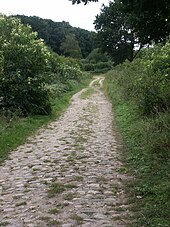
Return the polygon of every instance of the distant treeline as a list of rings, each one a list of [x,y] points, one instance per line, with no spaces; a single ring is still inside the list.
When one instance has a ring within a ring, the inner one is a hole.
[[[86,58],[91,52],[95,47],[95,41],[96,33],[94,32],[79,28],[73,27],[68,22],[62,21],[64,22],[55,22],[49,19],[44,19],[34,16],[30,16],[30,17],[23,15],[17,15],[13,17],[15,17],[20,18],[22,23],[31,25],[32,29],[38,33],[39,38],[42,38],[46,44],[47,45],[55,52],[60,55],[62,55],[74,57],[74,55],[71,51],[67,49],[69,45],[65,45],[63,46],[67,46],[64,48],[61,48],[65,42],[69,42],[69,37],[72,43],[74,38],[74,46],[76,46],[76,49],[79,54],[75,56],[78,57]]]

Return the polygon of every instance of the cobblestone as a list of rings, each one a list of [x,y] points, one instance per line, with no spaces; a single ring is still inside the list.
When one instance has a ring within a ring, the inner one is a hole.
[[[123,182],[128,176],[119,173],[118,170],[122,165],[120,161],[120,151],[121,145],[117,138],[113,122],[112,108],[110,103],[104,95],[101,89],[103,78],[96,78],[95,82],[89,85],[94,87],[94,93],[89,97],[82,99],[81,96],[85,89],[73,96],[71,102],[70,106],[60,119],[53,122],[46,127],[38,131],[36,135],[28,139],[28,142],[20,146],[11,153],[9,158],[0,168],[0,225],[4,224],[9,227],[44,227],[51,226],[72,227],[76,226],[89,227],[124,227],[128,222],[127,216],[131,216],[126,203],[126,197],[123,188]],[[58,184],[62,185],[64,191],[54,193],[53,197],[47,196],[51,187]],[[101,86],[96,86],[97,82]],[[117,209],[122,207],[125,209]]]

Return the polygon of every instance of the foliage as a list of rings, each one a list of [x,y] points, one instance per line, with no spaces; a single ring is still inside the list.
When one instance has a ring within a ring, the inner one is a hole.
[[[81,51],[83,58],[86,58],[96,46],[96,33],[92,31],[88,31],[84,29],[78,28],[74,28],[74,31],[76,38],[78,41]]]
[[[69,34],[67,35],[66,35],[65,39],[61,44],[61,48],[60,46],[61,51],[64,55],[64,56],[68,57],[77,58],[77,59],[82,58],[81,50],[74,34]]]
[[[126,9],[126,12],[130,14],[130,20],[131,28],[133,28],[136,35],[139,39],[142,44],[146,44],[154,42],[158,43],[159,42],[165,42],[166,39],[170,33],[169,34],[170,28],[170,2],[167,0],[153,0],[155,1],[149,0],[150,1],[143,0],[137,1],[139,0],[122,0],[123,3]]]
[[[104,52],[108,53],[113,59],[116,65],[117,64],[121,63],[127,59],[131,61],[132,61],[134,56],[134,47],[136,42],[135,40],[135,36],[133,32],[134,31],[130,29],[128,21],[129,20],[129,16],[125,11],[125,7],[121,4],[120,0],[117,0],[109,3],[109,6],[104,6],[102,7],[100,15],[96,15],[95,26],[96,31],[97,30],[98,34],[98,38],[99,44]]]
[[[170,28],[170,2],[167,0],[155,0],[154,2],[151,0],[148,1],[144,0],[119,0],[118,2],[124,7],[125,13],[128,14],[128,19],[129,29],[133,30],[133,33],[134,31],[136,37],[138,37],[138,41],[143,45],[147,44],[151,44],[153,42],[157,43],[160,42],[165,41],[169,34]],[[98,2],[98,0],[72,0],[72,3],[75,4],[84,3],[85,5],[90,2]],[[109,7],[112,4],[114,4],[118,1],[113,1],[109,3]],[[114,15],[114,11],[112,15],[113,16]],[[117,20],[119,17],[118,15]],[[121,15],[121,10],[120,13]]]
[[[96,49],[93,49],[91,53],[87,56],[86,61],[87,62],[96,64],[95,63],[103,62],[107,62],[109,59],[107,55],[101,52],[99,48],[94,48]]]
[[[84,63],[83,66],[84,71],[88,71],[94,73],[105,73],[111,69],[112,69],[112,63],[110,62],[100,62],[95,64],[89,63]]]
[[[126,189],[129,194],[129,201],[132,213],[134,213],[133,220],[133,226],[169,226],[169,202],[168,198],[169,190],[169,167],[168,163],[169,159],[170,137],[169,104],[169,77],[168,73],[170,64],[169,59],[169,40],[164,47],[159,46],[148,50],[143,50],[140,57],[131,63],[127,62],[125,64],[118,66],[115,70],[108,73],[105,82],[105,87],[113,105],[118,126],[122,134],[124,146],[123,154],[126,162],[126,171],[128,170],[135,176],[133,181],[127,184]]]
[[[43,39],[46,44],[55,52],[60,55],[62,54],[61,45],[69,34],[74,34],[79,46],[80,47],[83,58],[86,58],[90,52],[91,52],[94,47],[94,45],[96,34],[95,32],[91,32],[87,30],[79,28],[75,28],[71,26],[68,22],[62,21],[64,22],[55,22],[51,20],[47,19],[43,19],[38,17],[32,16],[34,17],[30,17],[22,15],[18,15],[14,17],[16,17],[21,19],[22,23],[31,25],[33,31],[38,32],[38,36]]]
[[[135,60],[130,64],[127,62],[121,65],[116,68],[119,72],[119,84],[124,84],[123,89],[123,93],[127,100],[133,98],[136,102],[142,114],[146,115],[153,114],[158,114],[161,112],[165,111],[169,108],[170,104],[169,99],[170,101],[170,95],[169,91],[170,83],[170,41],[168,40],[165,46],[159,46],[159,45],[154,48],[146,49],[142,51],[141,55],[142,57]],[[124,75],[121,70],[126,71],[126,78]]]
[[[0,42],[1,64],[0,91],[0,109],[5,110],[9,109],[12,111],[16,110],[20,110],[24,114],[49,114],[51,110],[50,104],[46,88],[45,87],[45,80],[44,72],[46,68],[49,54],[48,50],[40,39],[37,38],[37,34],[33,32],[29,26],[22,25],[18,19],[10,18],[1,15],[0,20]]]
[[[0,31],[1,35],[0,42],[0,95],[0,111],[4,113],[4,111],[23,115],[34,114],[51,114],[51,101],[62,96],[63,93],[68,92],[74,89],[75,85],[79,83],[84,76],[80,69],[79,62],[74,59],[70,58],[61,57],[48,49],[44,44],[42,40],[37,38],[37,33],[33,32],[32,31],[30,26],[24,26],[18,19],[4,16],[2,16],[0,22]]]
[[[50,57],[49,58],[49,69],[50,73],[49,78],[50,84],[54,84],[58,82],[64,83],[64,84],[68,82],[70,80],[74,80],[79,82],[83,77],[83,74],[81,70],[80,71],[79,61],[76,60],[72,58],[68,58],[56,55],[55,53],[51,53]]]
[[[112,63],[107,55],[101,52],[102,51],[98,48],[96,48],[88,55],[86,59],[82,61],[82,66],[81,66],[84,71],[90,71],[94,73],[104,73],[111,69],[113,64]]]
[[[94,71],[95,69],[95,64],[89,63],[84,63],[83,66],[83,70],[88,72],[89,71]]]

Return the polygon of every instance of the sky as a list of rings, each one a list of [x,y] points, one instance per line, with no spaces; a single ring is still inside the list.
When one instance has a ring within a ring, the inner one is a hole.
[[[100,0],[96,3],[92,2],[85,6],[83,4],[73,5],[72,5],[71,1],[67,0],[0,0],[0,13],[8,15],[13,14],[15,15],[18,14],[29,16],[37,16],[46,19],[50,19],[57,22],[64,21],[69,22],[71,26],[75,27],[79,27],[90,31],[94,31],[94,27],[93,23],[97,14],[100,14],[100,11],[102,4],[108,5],[109,0]]]

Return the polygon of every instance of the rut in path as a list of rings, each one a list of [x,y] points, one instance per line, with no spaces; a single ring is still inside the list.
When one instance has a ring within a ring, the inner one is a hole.
[[[113,119],[111,105],[104,95],[100,88],[101,87],[103,78],[97,78],[90,86],[94,88],[93,94],[86,98],[82,98],[82,94],[86,91],[85,89],[73,96],[70,106],[60,119],[53,122],[43,129],[39,130],[36,135],[28,139],[27,143],[20,146],[12,152],[9,158],[0,168],[0,226],[17,227],[42,227],[51,226],[72,227],[76,226],[89,227],[122,227],[127,225],[127,218],[130,214],[122,185],[127,176],[119,173],[118,171],[122,165],[120,161],[120,145],[116,139],[116,133],[113,128]]]

